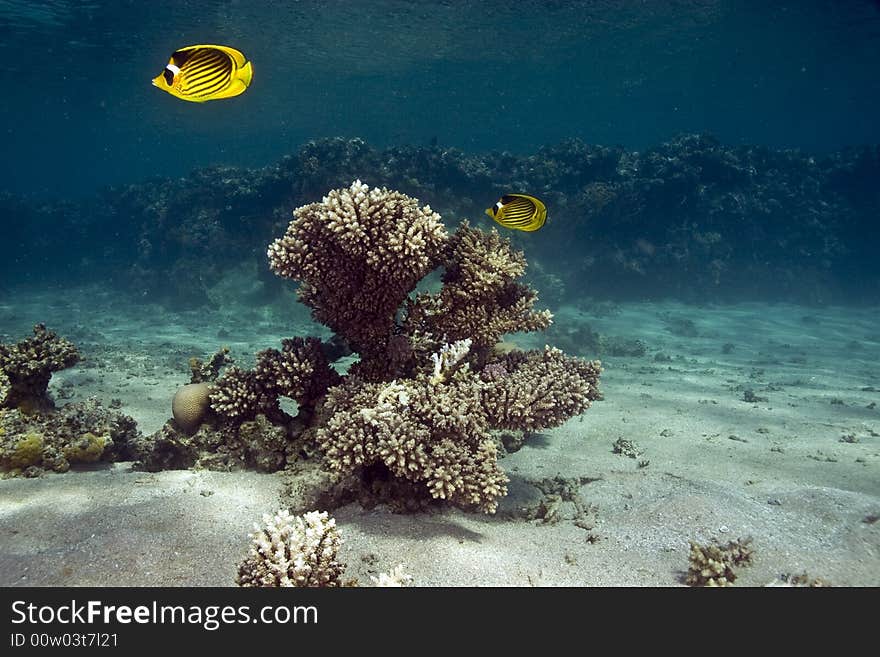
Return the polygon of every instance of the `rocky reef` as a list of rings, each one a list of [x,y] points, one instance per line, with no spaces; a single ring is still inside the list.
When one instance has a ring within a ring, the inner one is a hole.
[[[81,355],[72,343],[50,331],[42,323],[34,326],[34,337],[25,339],[15,344],[0,344],[0,476],[37,476],[45,471],[66,472],[73,464],[94,463],[100,461],[129,460],[136,457],[135,446],[139,438],[134,419],[106,408],[96,399],[65,405],[58,409],[47,391],[53,373],[76,365]]]
[[[80,359],[79,353],[73,344],[49,330],[42,324],[37,324],[33,329],[34,337],[25,339],[15,344],[0,344],[0,407],[11,408],[20,408],[28,412],[43,409],[50,409],[54,407],[54,403],[47,394],[48,386],[53,373],[75,365]]]
[[[6,193],[0,195],[0,219],[9,238],[0,247],[0,272],[9,281],[60,275],[67,281],[111,272],[141,297],[185,307],[221,303],[210,289],[236,262],[251,265],[256,281],[253,294],[267,298],[282,288],[260,262],[263,245],[285,226],[287,211],[361,176],[371,186],[386,186],[420,198],[447,217],[478,216],[503,193],[515,190],[538,194],[548,205],[550,219],[538,235],[512,237],[533,263],[531,278],[557,300],[580,295],[586,281],[592,296],[634,297],[673,296],[686,300],[759,298],[811,301],[875,298],[880,286],[880,269],[870,249],[880,235],[875,218],[880,210],[880,147],[869,146],[821,155],[761,147],[723,145],[710,136],[687,134],[641,152],[569,140],[528,155],[506,153],[466,154],[454,148],[401,146],[379,150],[358,139],[330,139],[309,143],[274,165],[259,169],[216,167],[198,170],[182,178],[162,179],[111,189],[94,198],[78,201],[33,203]],[[35,272],[47,261],[53,266]]]
[[[303,456],[318,455],[339,484],[361,497],[418,507],[420,501],[443,500],[463,508],[494,512],[499,498],[506,494],[507,477],[498,465],[498,446],[491,430],[536,431],[557,426],[586,410],[599,396],[600,363],[569,357],[550,347],[534,351],[493,349],[504,333],[543,330],[552,322],[550,311],[534,309],[538,294],[519,280],[525,271],[525,257],[494,229],[486,233],[463,222],[451,236],[435,211],[407,195],[384,188],[371,188],[358,180],[348,187],[332,190],[320,202],[298,207],[283,236],[273,241],[268,250],[270,268],[279,276],[299,282],[298,295],[317,319],[335,332],[336,347],[313,337],[284,339],[282,348],[260,351],[255,368],[246,371],[231,364],[217,377],[218,368],[192,362],[193,379],[214,379],[204,388],[187,388],[184,409],[147,443],[145,467],[254,467],[271,471],[290,465]],[[360,358],[343,375],[334,370],[329,357],[342,343]],[[413,294],[419,281],[439,267],[443,270],[439,291]],[[283,397],[297,402],[295,417],[280,408]],[[226,354],[217,354],[210,362],[226,362]]]

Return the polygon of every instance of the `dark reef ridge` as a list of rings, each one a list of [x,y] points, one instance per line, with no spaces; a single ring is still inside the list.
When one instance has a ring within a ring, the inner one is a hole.
[[[292,208],[320,200],[326,190],[360,179],[370,185],[394,188],[429,204],[451,222],[467,217],[481,225],[484,210],[506,191],[522,191],[540,196],[550,209],[547,225],[538,234],[512,234],[516,246],[525,250],[531,263],[530,276],[548,300],[561,301],[587,294],[618,299],[670,296],[690,301],[760,299],[830,303],[874,299],[880,291],[880,261],[873,255],[880,235],[880,146],[864,146],[821,156],[757,146],[726,146],[707,135],[683,135],[641,153],[569,140],[526,156],[498,152],[476,155],[438,146],[374,148],[359,139],[336,138],[310,142],[272,166],[256,169],[219,166],[196,170],[182,178],[165,178],[111,189],[83,201],[34,201],[0,191],[0,277],[10,285],[80,282],[109,275],[141,297],[188,307],[211,302],[205,290],[233,267],[252,262],[267,294],[280,288],[265,263],[265,244],[288,222]]]

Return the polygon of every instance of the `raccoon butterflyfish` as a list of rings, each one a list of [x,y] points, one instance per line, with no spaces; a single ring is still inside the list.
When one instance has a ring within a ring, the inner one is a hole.
[[[531,232],[539,229],[545,224],[547,213],[545,205],[535,197],[523,194],[509,194],[503,196],[492,208],[488,208],[485,213],[499,224],[507,228]]]
[[[169,62],[162,73],[152,80],[153,85],[182,100],[193,102],[202,102],[233,97],[243,93],[250,84],[253,74],[252,65],[241,52],[231,47],[215,45],[194,45],[179,49],[171,55]]]

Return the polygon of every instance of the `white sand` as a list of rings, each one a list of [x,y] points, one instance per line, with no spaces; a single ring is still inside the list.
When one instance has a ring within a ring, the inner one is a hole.
[[[880,514],[880,406],[880,342],[877,308],[814,308],[767,304],[697,307],[668,302],[562,308],[555,321],[568,329],[586,322],[602,334],[641,339],[648,348],[645,357],[604,357],[603,401],[557,430],[547,431],[501,463],[511,477],[510,492],[495,517],[455,511],[403,515],[351,505],[334,511],[345,544],[341,554],[350,574],[367,583],[370,575],[402,563],[417,585],[679,586],[688,564],[688,542],[752,537],[755,563],[739,570],[737,585],[763,585],[783,574],[807,573],[839,585],[880,585],[880,521],[869,521]],[[252,524],[280,505],[286,474],[194,472],[139,473],[126,463],[34,479],[0,480],[0,585],[231,585]],[[167,419],[174,389],[188,379],[187,359],[227,344],[244,366],[258,349],[277,345],[279,337],[310,331],[304,309],[224,310],[175,314],[144,306],[129,306],[91,289],[0,298],[0,341],[23,339],[38,320],[79,344],[85,363],[55,376],[50,389],[60,403],[94,395],[107,402],[117,397],[145,434],[156,430]],[[584,479],[579,491],[584,504],[595,505],[595,527],[589,531],[573,524],[574,505],[563,503],[561,520],[553,525],[517,518],[518,511],[543,497],[531,481],[557,476]],[[611,451],[618,437],[635,441],[648,465]],[[676,319],[691,319],[697,337],[675,336]],[[541,335],[516,338],[523,347],[544,345]],[[743,402],[746,388],[768,401]]]

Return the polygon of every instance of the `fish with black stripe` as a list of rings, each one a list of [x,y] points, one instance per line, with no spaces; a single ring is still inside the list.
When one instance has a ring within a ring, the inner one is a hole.
[[[530,232],[540,229],[545,223],[547,216],[547,211],[544,203],[535,197],[524,194],[506,194],[491,208],[486,209],[485,213],[498,223],[506,228]]]
[[[252,65],[241,52],[228,46],[212,45],[194,45],[179,49],[173,53],[163,72],[151,81],[153,85],[182,100],[193,102],[202,102],[233,97],[243,93],[251,82],[253,75]]]

